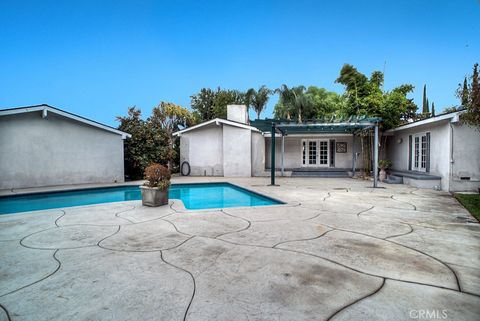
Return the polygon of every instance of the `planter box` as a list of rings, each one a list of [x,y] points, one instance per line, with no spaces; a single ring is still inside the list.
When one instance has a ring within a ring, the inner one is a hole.
[[[155,207],[168,204],[168,188],[166,191],[162,191],[157,188],[153,188],[145,186],[140,186],[141,190],[142,198],[142,205],[146,206]]]

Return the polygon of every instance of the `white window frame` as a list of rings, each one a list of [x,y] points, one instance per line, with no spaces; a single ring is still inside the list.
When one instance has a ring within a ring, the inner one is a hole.
[[[427,132],[420,132],[422,133],[417,133],[412,135],[412,147],[411,154],[412,160],[411,158],[412,169],[413,171],[426,172],[427,163],[428,157],[427,152],[428,154],[428,149]],[[415,139],[418,138],[419,140],[419,153],[418,166],[415,166]],[[423,153],[422,148],[422,137],[425,137],[425,153]],[[422,157],[425,157],[425,167],[422,167]]]

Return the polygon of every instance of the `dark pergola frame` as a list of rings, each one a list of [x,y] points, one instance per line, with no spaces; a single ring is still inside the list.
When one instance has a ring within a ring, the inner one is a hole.
[[[303,134],[326,133],[338,134],[339,133],[348,133],[353,135],[353,139],[355,139],[355,131],[374,128],[374,164],[373,168],[374,176],[373,188],[378,187],[378,126],[383,119],[379,118],[360,116],[352,116],[347,119],[341,118],[337,118],[310,120],[300,123],[295,122],[283,119],[273,119],[257,120],[251,121],[251,125],[263,132],[271,132],[271,185],[275,187],[275,138],[277,133],[282,134],[282,156],[284,152],[284,137],[290,134]],[[352,167],[355,173],[355,158],[354,156]],[[282,158],[282,175],[284,170],[283,163],[283,155]]]

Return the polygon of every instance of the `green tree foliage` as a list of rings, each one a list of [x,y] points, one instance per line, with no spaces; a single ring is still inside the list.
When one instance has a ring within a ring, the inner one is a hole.
[[[179,125],[187,127],[195,124],[195,118],[187,109],[175,104],[167,102],[162,102],[154,108],[153,108],[151,116],[147,119],[147,124],[153,133],[158,133],[162,132],[166,138],[164,144],[167,148],[166,160],[169,168],[172,172],[173,168],[173,162],[177,159],[178,153],[175,149],[175,141],[173,134],[178,128]]]
[[[191,96],[191,107],[194,112],[194,115],[197,121],[207,121],[216,118],[226,118],[227,114],[227,105],[232,104],[246,104],[246,94],[237,90],[222,89],[219,87],[215,90],[208,88],[202,88],[199,93]]]
[[[422,113],[425,114],[425,115],[429,113],[429,105],[427,96],[426,91],[426,85],[424,85],[423,90],[423,98],[422,109]]]
[[[435,117],[435,107],[434,102],[432,102],[431,115],[433,117]]]
[[[244,102],[248,107],[252,107],[255,111],[257,115],[257,119],[260,119],[260,113],[264,110],[269,99],[273,91],[269,89],[264,85],[258,89],[258,91],[252,88],[248,90],[245,96]]]
[[[461,115],[461,119],[463,123],[473,126],[477,126],[480,130],[480,89],[478,67],[478,63],[475,63],[473,69],[473,73],[470,79],[471,81],[469,85],[465,81],[462,88],[459,84],[459,89],[457,89],[457,97],[459,97],[463,106],[467,111]]]
[[[309,86],[306,92],[306,95],[309,96],[312,102],[312,108],[304,111],[305,119],[313,119],[328,118],[336,114],[337,111],[345,109],[346,101],[344,97],[334,92],[329,91],[324,88],[314,87],[316,86]]]
[[[187,125],[193,124],[194,118],[192,114],[187,110],[173,104],[165,103],[161,103],[159,106],[153,109],[152,114],[146,121],[142,119],[141,110],[134,106],[129,108],[126,116],[118,116],[116,120],[120,122],[118,129],[133,135],[125,140],[124,145],[124,151],[125,173],[127,178],[132,179],[142,179],[144,170],[148,166],[153,163],[167,164],[178,157],[178,152],[172,144],[172,138],[171,133],[175,130],[178,124]]]
[[[460,97],[461,99],[461,105],[463,106],[467,106],[469,103],[469,91],[467,81],[467,77],[465,77],[464,80],[463,86]]]
[[[339,112],[340,115],[347,116],[355,115],[360,116],[381,117],[383,120],[383,129],[389,129],[399,125],[402,121],[406,120],[415,115],[417,108],[412,99],[408,99],[407,96],[415,88],[409,84],[405,84],[386,92],[382,91],[383,83],[383,74],[378,71],[373,72],[369,78],[360,72],[353,66],[346,64],[342,68],[336,82],[345,85],[345,95],[346,103],[344,109]]]
[[[279,100],[274,108],[274,114],[276,118],[294,119],[300,122],[303,120],[314,119],[318,119],[326,117],[330,117],[340,110],[344,110],[346,103],[344,97],[334,92],[327,91],[326,89],[313,86],[308,87],[306,90],[304,86],[289,87],[285,85],[283,85],[274,92],[279,93]]]
[[[300,123],[302,119],[302,112],[306,107],[307,109],[311,106],[307,106],[310,102],[307,97],[304,96],[306,88],[303,86],[298,86],[289,88],[287,85],[284,84],[279,88],[274,91],[279,95],[279,101],[275,107],[275,117],[280,118],[284,118],[288,119],[297,118]]]

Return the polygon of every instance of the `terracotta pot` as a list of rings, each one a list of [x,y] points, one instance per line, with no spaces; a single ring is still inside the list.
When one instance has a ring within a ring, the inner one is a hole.
[[[142,195],[142,205],[146,206],[155,207],[168,204],[168,194],[169,190],[163,191],[158,188],[153,188],[145,186],[140,186]]]
[[[382,168],[380,171],[379,180],[382,182],[384,182],[387,177],[387,175],[385,169]]]

